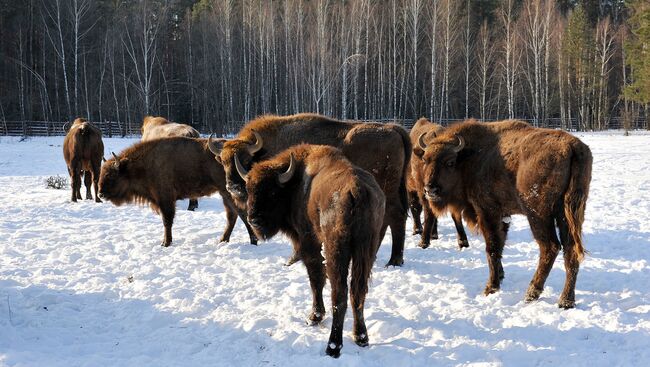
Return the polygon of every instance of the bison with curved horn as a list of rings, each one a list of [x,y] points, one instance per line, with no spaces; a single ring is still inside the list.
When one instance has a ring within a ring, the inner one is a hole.
[[[228,242],[238,215],[242,219],[248,231],[251,244],[257,244],[257,240],[246,219],[246,213],[237,207],[225,187],[225,174],[222,165],[216,162],[208,147],[208,139],[195,139],[176,137],[138,143],[111,158],[102,165],[99,187],[99,195],[117,205],[130,202],[149,203],[154,210],[161,214],[164,227],[162,246],[169,246],[172,242],[172,226],[175,213],[175,201],[192,197],[208,196],[218,191],[222,197],[227,219],[226,227],[220,242]]]
[[[142,127],[141,129],[142,135],[141,142],[163,138],[176,137],[199,138],[200,134],[196,129],[186,124],[171,122],[163,117],[144,116]],[[187,210],[192,211],[198,208],[198,198],[190,198]]]
[[[388,226],[392,229],[392,253],[387,265],[399,266],[403,264],[405,229],[408,205],[406,186],[407,171],[411,153],[411,143],[407,132],[400,126],[392,124],[345,122],[332,119],[316,114],[306,113],[289,116],[264,115],[246,124],[235,138],[224,143],[211,142],[210,147],[217,160],[223,164],[226,174],[227,188],[239,205],[245,206],[247,195],[244,182],[237,167],[249,170],[254,163],[267,159],[285,149],[301,143],[327,145],[339,148],[352,163],[372,174],[386,196],[386,207],[382,231],[382,238]]]
[[[426,144],[426,139],[434,138],[444,130],[442,126],[431,122],[425,118],[420,118],[410,131],[410,136],[413,146],[413,154],[411,158],[409,175],[407,180],[407,184],[409,195],[409,203],[414,223],[414,233],[421,233],[421,239],[419,246],[426,249],[430,244],[430,239],[438,239],[437,221],[437,217],[441,215],[446,211],[450,211],[457,232],[458,244],[459,248],[470,247],[467,238],[462,222],[461,212],[450,208],[441,207],[437,206],[435,202],[428,200],[424,193],[424,183],[422,173],[424,164],[422,157]],[[424,214],[424,228],[420,224],[420,213],[423,208]]]
[[[83,118],[76,118],[72,124],[64,139],[63,146],[63,152],[64,156],[72,182],[72,191],[71,200],[74,202],[82,198],[80,191],[81,187],[81,179],[82,175],[86,189],[86,199],[93,199],[91,192],[91,186],[94,182],[95,198],[95,202],[101,202],[98,193],[98,182],[100,174],[100,170],[104,152],[104,148],[101,130]],[[65,129],[69,123],[65,123],[64,128]]]
[[[239,163],[236,168],[246,184],[248,218],[257,235],[263,238],[270,238],[280,231],[288,236],[307,269],[312,291],[312,311],[308,318],[309,324],[316,325],[322,321],[325,314],[322,291],[327,277],[331,286],[332,326],[326,353],[337,358],[341,353],[343,325],[347,307],[348,275],[350,271],[350,301],[354,316],[353,337],[358,346],[368,346],[368,334],[363,315],[369,277],[381,239],[381,231],[384,219],[385,196],[373,176],[362,169],[351,164],[339,150],[329,146],[307,145],[303,144],[287,149],[271,159],[254,164],[250,172]]]
[[[463,216],[470,226],[478,226],[484,237],[490,274],[484,293],[488,295],[499,290],[504,274],[501,261],[510,215],[522,214],[527,217],[532,233],[540,248],[540,257],[537,269],[526,293],[525,301],[538,300],[559,251],[563,249],[566,280],[558,304],[562,309],[575,307],[575,286],[580,263],[585,254],[581,232],[591,177],[592,156],[589,148],[577,138],[563,131],[534,128],[522,121],[508,120],[492,123],[466,122],[450,127],[433,139],[423,143],[424,177],[426,198],[440,206],[462,210]],[[555,228],[559,229],[559,240]]]

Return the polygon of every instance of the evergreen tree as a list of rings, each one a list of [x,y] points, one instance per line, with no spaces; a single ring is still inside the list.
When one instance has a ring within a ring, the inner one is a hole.
[[[638,102],[644,104],[650,103],[650,4],[645,0],[630,0],[627,5],[631,11],[631,16],[629,20],[630,28],[632,35],[624,45],[626,54],[626,61],[631,69],[632,75],[632,81],[624,90],[625,96],[630,99]]]

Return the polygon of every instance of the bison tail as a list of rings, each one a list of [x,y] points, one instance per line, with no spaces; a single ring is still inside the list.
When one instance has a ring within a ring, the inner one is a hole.
[[[564,215],[566,219],[568,227],[569,243],[562,245],[566,246],[573,245],[578,261],[584,260],[585,251],[582,240],[582,227],[591,178],[592,162],[591,150],[584,144],[580,142],[572,147],[571,168],[569,182],[567,190],[564,195]]]
[[[400,135],[404,149],[404,156],[405,154],[404,163],[402,169],[402,176],[400,180],[399,192],[400,200],[404,213],[406,213],[408,209],[409,205],[407,187],[407,178],[410,173],[410,164],[412,148],[410,137],[406,130],[400,126],[394,124],[394,130]]]
[[[353,235],[353,241],[351,273],[350,283],[351,295],[365,295],[368,290],[370,277],[380,240],[379,233],[373,233],[369,226]]]

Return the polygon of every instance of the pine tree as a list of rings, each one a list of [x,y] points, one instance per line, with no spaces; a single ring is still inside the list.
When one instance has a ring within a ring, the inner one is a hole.
[[[626,97],[642,104],[650,103],[650,4],[645,0],[629,0],[628,6],[632,13],[629,22],[630,28],[632,35],[625,44],[626,62],[631,69],[633,78],[630,84],[626,86],[624,93]]]

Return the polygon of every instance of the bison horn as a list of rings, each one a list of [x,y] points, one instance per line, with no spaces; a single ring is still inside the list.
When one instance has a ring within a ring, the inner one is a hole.
[[[290,161],[289,166],[286,172],[283,173],[278,176],[278,182],[281,184],[286,184],[293,176],[295,172],[296,168],[295,160],[293,154],[294,153],[290,153]]]
[[[454,152],[457,153],[461,151],[464,147],[465,145],[465,141],[463,137],[459,135],[455,135],[458,140],[458,147],[457,145],[454,149]]]
[[[208,147],[211,152],[216,156],[219,156],[221,151],[221,148],[217,146],[217,144],[213,139],[213,134],[211,134],[208,139]]]
[[[247,149],[250,155],[254,155],[257,152],[262,149],[263,145],[263,140],[260,134],[254,130],[251,130],[256,140],[254,144],[249,144]]]
[[[244,181],[248,181],[247,180],[248,171],[244,168],[239,159],[237,154],[235,154],[234,159],[235,166],[238,173]]]
[[[418,141],[418,145],[422,150],[426,150],[426,144],[424,140],[424,135],[425,137],[426,133],[422,133],[419,137]]]
[[[116,168],[119,168],[120,161],[118,156],[113,152],[110,153],[114,156],[115,162],[114,164]]]

